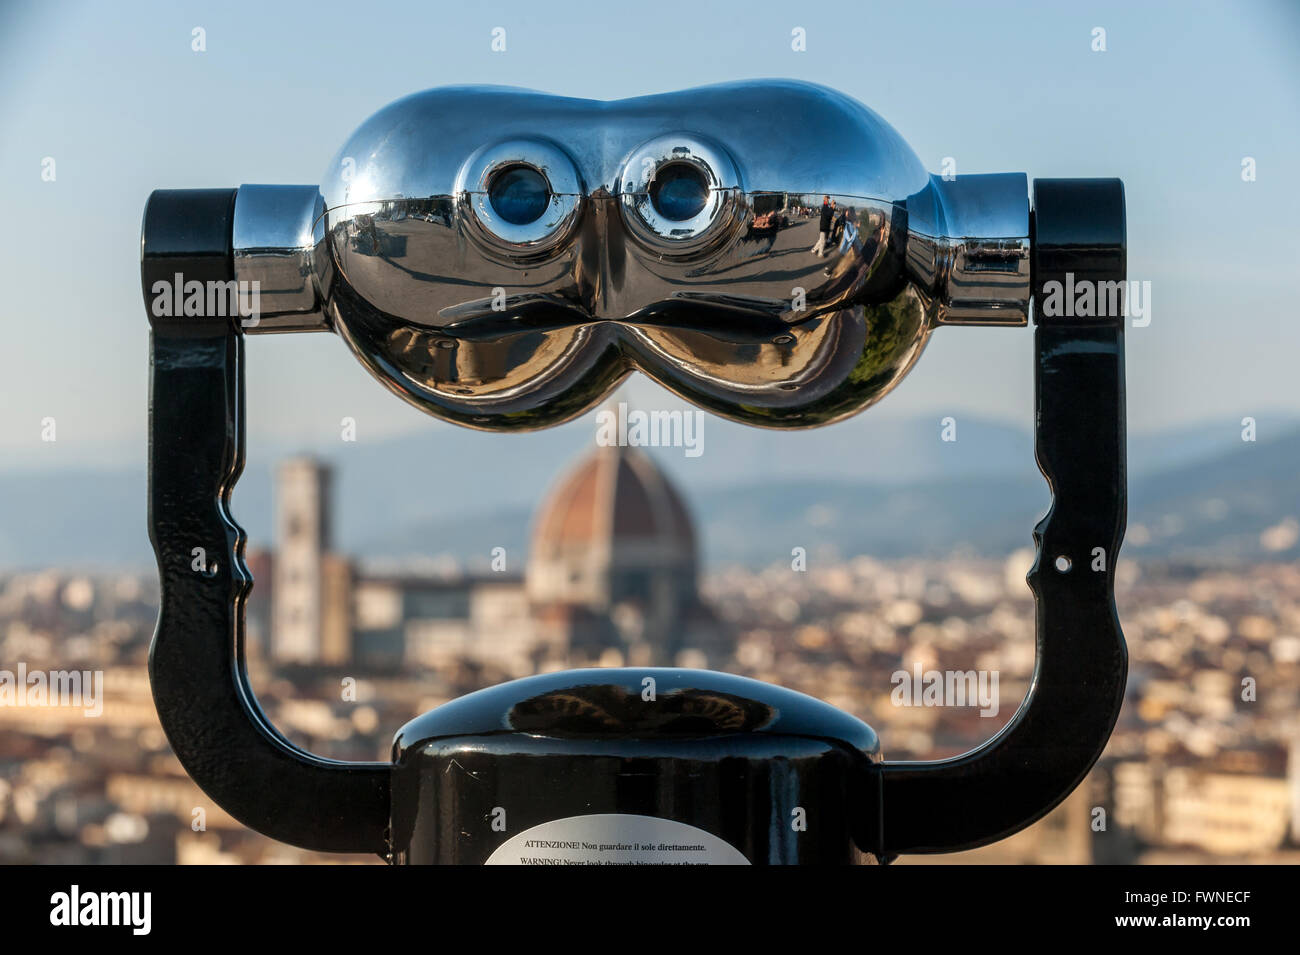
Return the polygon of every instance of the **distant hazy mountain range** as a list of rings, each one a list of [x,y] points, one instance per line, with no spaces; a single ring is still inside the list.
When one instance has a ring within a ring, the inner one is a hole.
[[[678,448],[650,450],[683,490],[696,518],[706,562],[760,565],[787,560],[794,545],[815,553],[940,556],[958,550],[993,556],[1031,545],[1030,529],[1046,510],[1049,493],[1034,463],[1029,430],[960,417],[956,443],[941,442],[938,418],[874,421],[867,415],[834,427],[778,434],[707,419],[703,455],[690,459]],[[335,521],[339,548],[370,559],[449,555],[471,565],[485,560],[494,546],[524,556],[534,510],[560,474],[593,445],[592,423],[580,423],[530,435],[491,435],[450,427],[400,439],[315,449],[251,448],[248,467],[235,492],[234,511],[255,546],[270,544],[273,462],[290,451],[316,452],[337,466]],[[1130,438],[1130,531],[1124,553],[1203,560],[1293,559],[1300,555],[1300,422],[1273,422],[1263,432],[1281,436],[1244,443],[1234,421]],[[145,523],[144,463],[137,471],[58,471],[0,474],[0,567],[152,565]]]

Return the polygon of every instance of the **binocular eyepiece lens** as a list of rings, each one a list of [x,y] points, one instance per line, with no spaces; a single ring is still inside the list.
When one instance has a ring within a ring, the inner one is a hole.
[[[514,165],[501,170],[494,175],[488,187],[488,198],[493,209],[504,221],[513,225],[525,225],[537,221],[545,212],[550,202],[550,189],[546,178],[534,167],[523,165]]]
[[[691,220],[703,210],[709,198],[709,184],[702,171],[692,164],[684,162],[671,162],[659,168],[649,186],[649,197],[656,211],[666,219],[679,222]]]

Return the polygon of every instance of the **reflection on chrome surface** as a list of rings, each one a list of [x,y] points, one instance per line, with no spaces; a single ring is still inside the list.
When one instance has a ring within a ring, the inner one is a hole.
[[[730,419],[772,427],[808,427],[835,421],[873,404],[902,378],[939,324],[1024,324],[1028,306],[1028,188],[1024,174],[933,178],[898,135],[878,115],[833,90],[787,80],[724,85],[610,103],[562,98],[507,88],[443,88],[410,96],[380,111],[356,131],[332,163],[315,204],[304,201],[301,187],[242,187],[235,208],[241,278],[264,273],[286,289],[286,268],[315,290],[273,300],[284,309],[248,332],[334,328],[385,386],[431,414],[474,427],[515,431],[560,423],[593,406],[628,373],[638,369],[687,399]],[[311,244],[257,241],[260,232],[311,236]],[[275,208],[297,217],[294,227],[263,222]],[[274,189],[298,190],[276,205]]]
[[[618,685],[593,683],[549,692],[520,701],[509,710],[505,722],[513,730],[555,737],[589,738],[610,735],[625,739],[650,733],[662,736],[703,737],[754,731],[772,722],[777,714],[768,704],[737,695],[705,690],[689,689],[671,692],[648,703],[641,696]]]

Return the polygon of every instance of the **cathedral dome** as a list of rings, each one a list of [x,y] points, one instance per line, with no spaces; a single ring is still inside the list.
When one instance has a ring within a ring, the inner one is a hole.
[[[563,477],[541,505],[535,522],[528,571],[530,595],[538,602],[578,603],[601,609],[622,599],[653,599],[655,594],[638,586],[638,572],[668,573],[694,588],[696,545],[693,523],[681,495],[647,454],[635,448],[611,446],[596,448]]]
[[[685,557],[694,558],[695,542],[692,520],[680,494],[649,456],[637,448],[601,447],[583,459],[558,483],[538,512],[533,539],[533,556],[547,558],[576,545],[588,547],[607,541],[615,543],[657,543]]]

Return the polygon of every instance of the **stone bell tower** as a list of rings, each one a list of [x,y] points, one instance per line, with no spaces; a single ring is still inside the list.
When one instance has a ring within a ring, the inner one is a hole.
[[[301,457],[284,460],[277,471],[275,506],[276,549],[273,562],[271,656],[276,662],[299,663],[323,663],[326,590],[326,558],[330,548],[329,501],[333,475],[328,466],[316,459]]]

